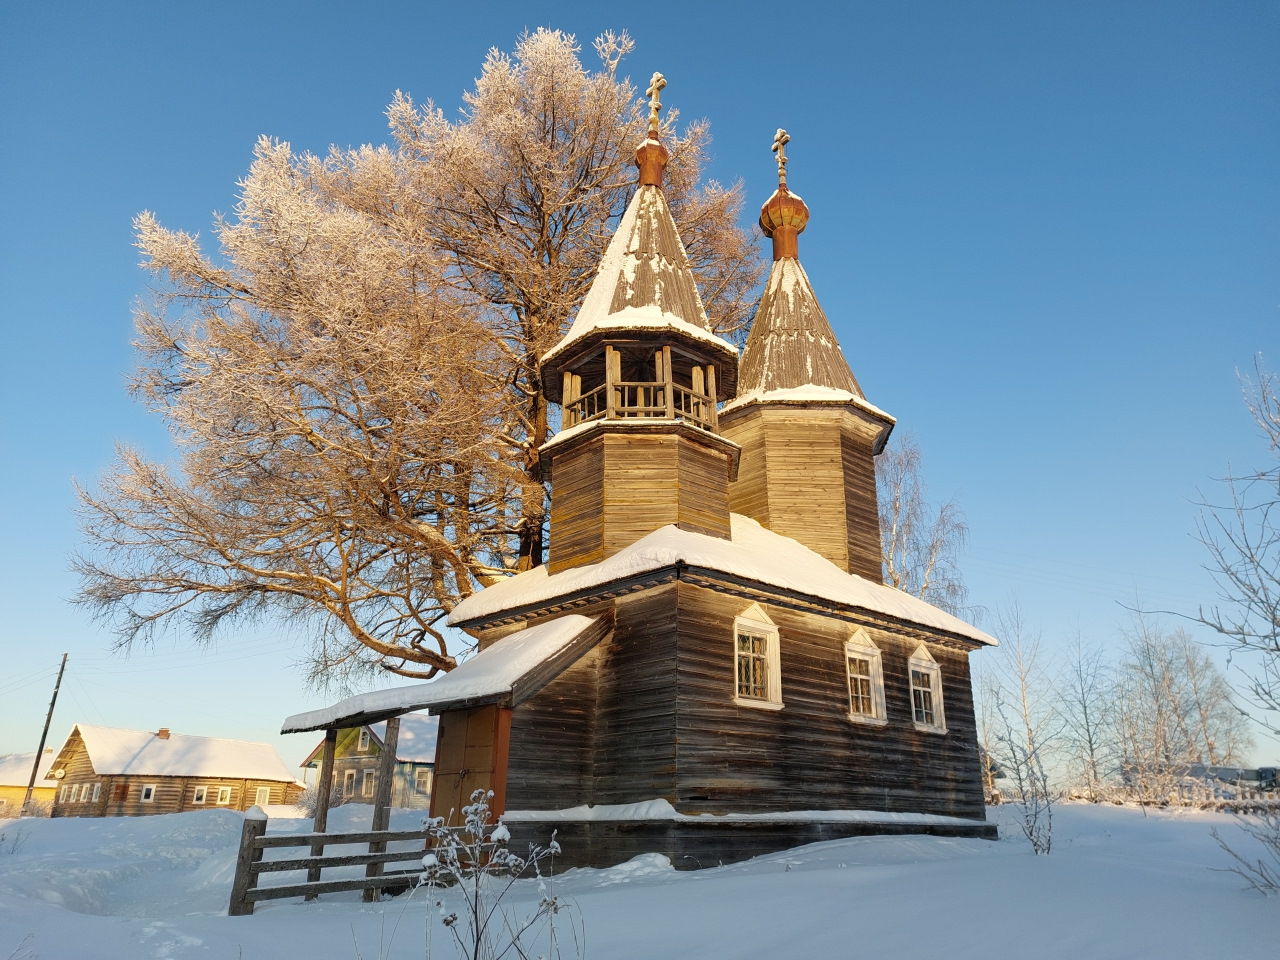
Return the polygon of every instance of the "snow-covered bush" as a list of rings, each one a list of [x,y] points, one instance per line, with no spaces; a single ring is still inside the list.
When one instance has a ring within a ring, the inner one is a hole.
[[[300,810],[309,818],[315,818],[319,797],[318,781],[309,784],[299,798],[296,803]],[[335,782],[331,787],[328,807],[331,809],[341,805],[346,801],[342,792],[341,785]]]
[[[490,792],[476,790],[463,810],[464,824],[460,829],[447,827],[442,817],[424,821],[434,846],[424,857],[421,885],[428,893],[426,943],[426,957],[431,958],[436,919],[448,932],[459,955],[470,960],[496,960],[502,956],[558,958],[583,955],[584,927],[566,900],[555,895],[552,867],[560,848],[554,835],[545,847],[531,845],[527,858],[518,856],[507,848],[511,835],[504,823],[490,823]],[[517,880],[536,879],[540,898],[531,911],[511,909],[503,902]]]
[[[1254,816],[1237,816],[1237,821],[1242,830],[1262,845],[1264,856],[1251,859],[1241,854],[1222,839],[1215,827],[1211,831],[1212,835],[1222,849],[1233,858],[1234,864],[1227,868],[1247,880],[1252,887],[1265,895],[1280,894],[1280,811],[1270,810]]]

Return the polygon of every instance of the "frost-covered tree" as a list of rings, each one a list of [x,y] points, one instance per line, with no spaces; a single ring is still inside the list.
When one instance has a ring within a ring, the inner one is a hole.
[[[137,243],[158,284],[154,303],[136,311],[139,366],[131,390],[166,420],[178,448],[175,463],[157,463],[126,447],[95,489],[80,490],[80,508],[88,546],[76,560],[83,602],[116,626],[121,646],[147,639],[157,628],[184,623],[201,640],[235,618],[287,618],[315,637],[310,666],[316,679],[377,664],[405,676],[428,677],[456,662],[442,621],[458,600],[509,572],[541,563],[546,495],[535,453],[549,429],[536,360],[561,334],[589,284],[613,224],[633,190],[632,150],[645,128],[635,89],[618,71],[631,39],[607,33],[595,43],[602,67],[586,70],[573,36],[540,29],[521,37],[513,53],[491,52],[458,120],[398,93],[389,110],[393,142],[313,156],[263,138],[231,216],[214,221],[219,253],[204,252],[192,234],[165,229],[149,212],[136,219]],[[696,122],[679,133],[669,113],[666,191],[712,316],[725,333],[742,325],[762,266],[749,236],[738,225],[743,191],[701,181],[709,128]]]
[[[968,594],[959,566],[959,559],[968,539],[968,524],[956,500],[947,500],[935,511],[927,500],[922,471],[922,452],[913,437],[906,435],[892,440],[875,462],[884,576],[884,583],[921,598],[951,613],[962,616],[980,613],[967,605]]]
[[[1184,629],[1165,630],[1148,616],[1138,615],[1126,634],[1127,651],[1117,670],[1117,682],[1113,697],[1114,732],[1122,779],[1127,790],[1143,802],[1166,803],[1191,764],[1226,765],[1239,763],[1252,745],[1247,725],[1220,670]]]
[[[1260,357],[1256,364],[1256,381],[1242,377],[1248,409],[1267,446],[1267,463],[1252,474],[1230,475],[1223,481],[1226,499],[1219,503],[1204,502],[1198,526],[1199,534],[1211,557],[1210,569],[1218,583],[1221,603],[1200,609],[1199,620],[1228,640],[1245,671],[1245,694],[1262,710],[1258,718],[1280,733],[1280,378],[1263,366]]]

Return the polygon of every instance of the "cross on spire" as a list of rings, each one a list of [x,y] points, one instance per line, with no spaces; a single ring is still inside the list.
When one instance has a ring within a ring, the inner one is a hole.
[[[784,129],[778,128],[773,141],[772,151],[777,154],[777,161],[779,181],[779,187],[786,188],[786,169],[787,158],[785,154],[785,147],[791,138]]]
[[[667,82],[661,73],[655,72],[652,76],[650,84],[646,91],[650,98],[649,131],[651,137],[656,140],[659,129],[659,112],[661,108],[660,94]]]

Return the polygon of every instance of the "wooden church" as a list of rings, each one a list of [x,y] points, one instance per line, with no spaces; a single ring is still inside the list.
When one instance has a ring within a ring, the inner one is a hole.
[[[477,593],[457,606],[449,621],[478,639],[479,653],[439,680],[370,694],[287,720],[283,732],[347,727],[425,708],[441,717],[431,809],[454,820],[474,789],[487,788],[516,838],[544,841],[556,830],[568,862],[607,866],[643,852],[666,852],[678,867],[708,866],[815,840],[869,833],[924,833],[995,837],[995,827],[985,821],[968,656],[994,639],[945,611],[883,584],[874,466],[895,421],[865,399],[799,260],[797,243],[810,211],[786,184],[785,132],[775,138],[780,186],[762,207],[760,224],[773,244],[773,265],[743,353],[713,332],[661,186],[668,153],[658,134],[660,76],[654,75],[648,136],[636,150],[640,181],[570,330],[540,361],[546,398],[562,407],[562,428],[540,451],[552,491],[549,562]]]

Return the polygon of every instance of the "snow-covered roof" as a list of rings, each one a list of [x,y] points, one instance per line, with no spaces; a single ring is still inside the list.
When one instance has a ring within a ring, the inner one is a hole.
[[[71,734],[78,732],[85,745],[92,767],[98,776],[160,776],[271,780],[295,782],[294,776],[270,744],[171,733],[165,740],[153,732],[130,730],[76,723]]]
[[[680,564],[717,572],[757,585],[766,592],[772,588],[944,632],[987,645],[996,645],[996,639],[957,617],[907,593],[850,574],[795,540],[772,532],[748,517],[732,514],[730,541],[667,526],[657,529],[604,561],[549,574],[546,564],[493,585],[457,604],[448,621],[454,625],[481,621],[506,612],[545,605],[553,600]]]
[[[815,403],[852,405],[889,424],[896,424],[896,418],[857,395],[845,390],[807,383],[797,387],[753,391],[746,393],[740,393],[721,410],[721,417],[732,411],[753,404],[771,403],[788,404],[811,404]]]
[[[639,186],[609,243],[594,280],[567,334],[541,358],[543,364],[553,363],[575,345],[599,331],[666,331],[689,337],[736,360],[737,348],[714,334],[699,295],[689,262],[661,188],[653,185]],[[556,396],[555,376],[544,377],[550,395]]]
[[[449,673],[428,682],[374,691],[345,699],[331,706],[291,716],[284,721],[281,733],[303,732],[336,726],[345,727],[424,709],[437,714],[446,710],[488,703],[510,704],[531,693],[545,683],[606,634],[603,619],[571,614],[512,633],[466,660]]]
[[[36,754],[31,752],[8,755],[0,759],[0,787],[26,787],[30,781],[32,769]],[[52,748],[46,748],[38,768],[35,786],[48,788],[49,784],[42,783],[55,757],[55,753]]]
[[[781,392],[817,386],[855,397],[865,403],[864,395],[845,357],[800,261],[792,256],[774,262],[752,324],[740,365],[736,404],[748,402],[747,397],[778,398]]]

